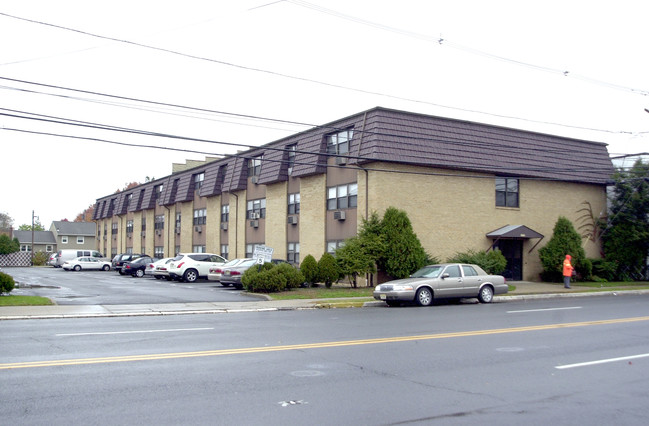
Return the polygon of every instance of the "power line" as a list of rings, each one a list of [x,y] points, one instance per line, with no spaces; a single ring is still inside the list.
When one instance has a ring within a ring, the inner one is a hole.
[[[577,126],[523,118],[501,114],[490,113],[466,108],[453,107],[432,102],[392,95],[374,91],[361,89],[288,74],[229,62],[185,53],[173,50],[117,38],[106,36],[36,20],[34,20],[0,12],[0,16],[4,16],[15,19],[77,33],[88,36],[117,42],[197,60],[206,61],[249,71],[263,73],[279,77],[301,81],[354,92],[427,105],[458,111],[485,115],[493,117],[517,120],[532,123],[550,125],[583,130],[610,133],[625,133],[632,134],[632,132],[614,131]]]
[[[446,46],[469,53],[537,70],[565,76],[581,80],[589,83],[611,88],[613,89],[626,91],[645,96],[649,95],[649,91],[615,84],[573,73],[568,70],[563,70],[534,64],[497,55],[453,42],[441,37],[434,37],[378,23],[360,18],[320,6],[301,0],[286,0],[290,3],[299,6],[307,8],[342,19],[394,33],[431,42],[437,42],[439,45]]]

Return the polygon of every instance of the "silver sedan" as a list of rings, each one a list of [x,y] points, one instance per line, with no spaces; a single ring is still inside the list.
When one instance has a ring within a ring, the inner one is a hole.
[[[491,303],[494,295],[507,293],[508,289],[504,276],[487,274],[483,269],[476,265],[470,264],[438,264],[427,266],[413,273],[409,278],[390,281],[375,287],[373,297],[378,300],[384,301],[390,306],[396,306],[405,302],[415,302],[422,306],[430,306],[434,299],[447,298],[477,298],[482,303]]]

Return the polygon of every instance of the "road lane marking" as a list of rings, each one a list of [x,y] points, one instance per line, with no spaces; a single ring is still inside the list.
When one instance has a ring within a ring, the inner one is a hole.
[[[537,312],[550,311],[569,310],[582,309],[582,307],[578,306],[576,307],[571,307],[555,308],[535,309],[525,310],[507,311],[507,313],[518,313]]]
[[[112,335],[127,334],[150,333],[172,332],[181,331],[191,331],[212,330],[215,328],[211,327],[209,328],[196,328],[174,329],[146,330],[125,331],[103,332],[72,333],[60,334],[54,334],[58,337],[79,336],[100,335]]]
[[[27,362],[5,363],[0,364],[0,370],[27,368],[82,365],[108,363],[160,360],[244,354],[327,348],[401,342],[478,336],[569,328],[591,326],[617,324],[645,321],[649,321],[649,316],[567,323],[497,329],[408,336],[313,343],[262,347],[241,348],[173,353],[150,354],[74,359],[47,360]]]
[[[596,365],[600,364],[631,360],[636,359],[649,357],[649,354],[641,354],[637,355],[630,356],[605,359],[587,362],[573,364],[558,366],[554,367],[557,369],[565,369]]]

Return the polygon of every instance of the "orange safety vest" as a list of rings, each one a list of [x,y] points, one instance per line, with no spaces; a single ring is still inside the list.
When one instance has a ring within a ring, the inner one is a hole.
[[[570,260],[566,258],[563,263],[563,276],[571,276],[574,268],[572,266]]]

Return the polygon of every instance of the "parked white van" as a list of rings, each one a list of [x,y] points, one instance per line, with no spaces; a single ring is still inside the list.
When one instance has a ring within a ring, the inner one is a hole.
[[[78,257],[82,257],[105,258],[99,251],[93,250],[87,250],[67,249],[64,250],[59,250],[56,256],[56,260],[53,266],[58,268],[61,267],[66,260],[70,260]]]

